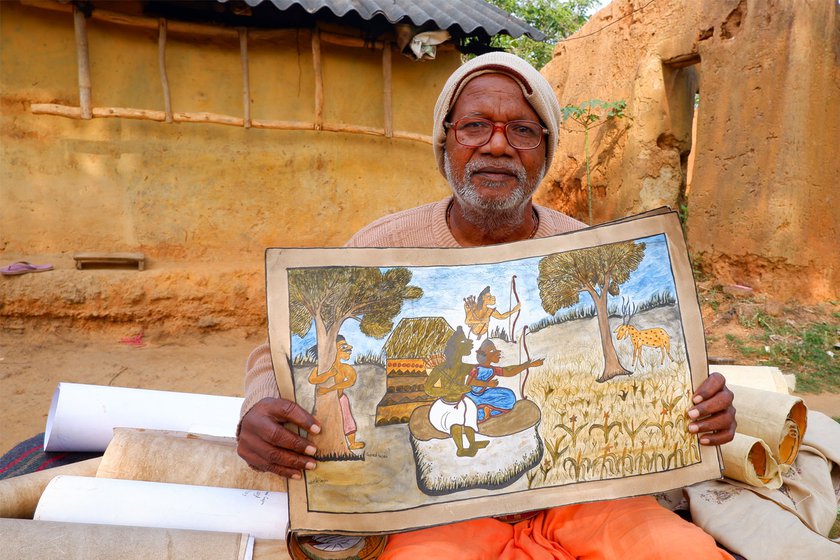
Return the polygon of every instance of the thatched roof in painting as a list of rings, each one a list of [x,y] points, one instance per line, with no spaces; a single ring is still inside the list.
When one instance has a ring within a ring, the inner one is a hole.
[[[454,330],[443,317],[421,317],[419,318],[403,318],[388,338],[384,347],[384,351],[388,359],[407,358],[423,358],[443,351],[446,343],[454,332]]]

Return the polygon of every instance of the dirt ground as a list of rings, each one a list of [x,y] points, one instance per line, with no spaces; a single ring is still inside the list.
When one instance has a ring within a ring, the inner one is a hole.
[[[251,349],[263,340],[265,336],[239,331],[231,331],[143,339],[140,345],[131,331],[83,332],[64,331],[46,332],[31,329],[5,328],[0,323],[0,394],[3,400],[0,427],[0,453],[4,453],[19,442],[44,431],[52,396],[59,382],[68,382],[235,396],[242,396],[242,381],[245,361]]]
[[[77,331],[53,327],[11,327],[0,323],[0,393],[3,399],[0,427],[0,454],[21,441],[44,431],[52,395],[59,382],[70,382],[235,396],[242,396],[242,377],[245,361],[251,349],[261,342],[265,335],[255,330],[237,330],[184,335],[152,335],[138,339],[135,332],[113,328],[103,331]],[[840,394],[802,395],[809,407],[840,418]],[[710,337],[709,356],[726,356],[729,350],[720,342],[727,323],[717,324],[713,318],[707,317],[704,323],[715,332]]]

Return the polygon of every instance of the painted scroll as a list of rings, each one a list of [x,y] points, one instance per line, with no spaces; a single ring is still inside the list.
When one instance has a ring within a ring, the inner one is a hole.
[[[462,249],[269,249],[266,255],[270,342],[280,393],[313,412],[322,424],[322,433],[311,437],[318,449],[318,468],[289,483],[290,521],[292,531],[353,534],[390,532],[492,515],[514,514],[557,505],[651,493],[721,476],[717,449],[701,446],[686,426],[693,391],[707,375],[703,330],[691,271],[677,215],[662,211],[569,234],[499,246]]]

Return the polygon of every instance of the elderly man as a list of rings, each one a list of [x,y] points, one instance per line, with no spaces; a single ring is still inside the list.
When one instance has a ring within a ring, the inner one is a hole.
[[[360,247],[459,247],[497,244],[565,233],[585,226],[560,212],[532,204],[532,196],[554,156],[560,117],[560,106],[549,83],[531,66],[517,57],[503,53],[492,53],[475,58],[457,69],[446,83],[435,107],[433,139],[438,166],[450,184],[454,195],[443,200],[384,217],[357,232],[346,245]],[[383,558],[593,558],[664,559],[687,555],[694,559],[729,558],[708,535],[657,504],[652,496],[556,507],[513,525],[494,519],[480,519],[391,536]],[[282,424],[289,421],[315,434],[321,431],[316,419],[299,406],[279,396],[267,344],[255,349],[247,363],[245,399],[239,437],[239,455],[256,469],[300,479],[302,469],[316,469],[313,443],[285,429]],[[699,434],[701,445],[718,445],[732,440],[736,426],[732,397],[721,374],[713,374],[698,388],[690,414],[689,431]]]

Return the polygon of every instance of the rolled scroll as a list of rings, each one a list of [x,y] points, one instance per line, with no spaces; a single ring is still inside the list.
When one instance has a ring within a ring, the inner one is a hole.
[[[244,533],[263,539],[284,539],[288,518],[288,501],[286,493],[251,490],[72,476],[58,476],[51,481],[42,495],[34,516],[35,520],[193,530],[219,532]]]
[[[234,437],[243,398],[234,397],[67,383],[59,383],[53,397],[47,420],[44,445],[45,451],[104,451],[111,439],[114,426],[184,431],[222,436]]]
[[[96,473],[97,477],[158,482],[281,492],[287,492],[286,479],[272,473],[258,472],[252,469],[237,455],[235,439],[231,438],[170,431],[115,428],[113,438],[107,448]]]
[[[795,459],[807,426],[807,408],[801,399],[795,396],[760,390],[730,384],[729,389],[734,393],[734,406],[737,412],[737,432],[763,440],[768,446],[782,473],[786,472]]]
[[[0,543],[0,557],[21,560],[41,560],[47,558],[60,558],[64,560],[85,560],[109,558],[142,558],[149,560],[201,559],[206,560],[247,560],[252,552],[254,539],[245,534],[152,528],[10,519],[0,519],[0,534],[4,535]]]
[[[0,518],[32,519],[42,493],[50,481],[55,477],[59,475],[94,476],[100,463],[101,458],[93,458],[87,460],[21,475],[0,481]]]
[[[736,433],[734,439],[721,447],[724,468],[722,473],[725,477],[755,486],[776,489],[782,485],[782,479],[778,464],[767,444],[760,439],[742,434]]]

